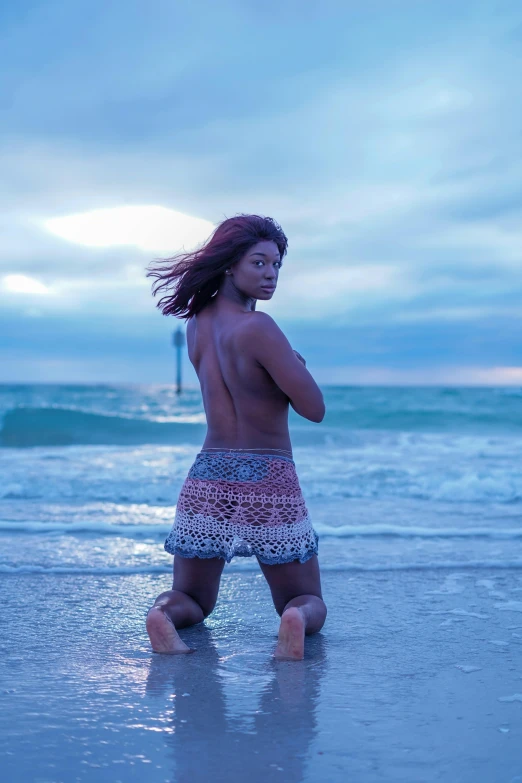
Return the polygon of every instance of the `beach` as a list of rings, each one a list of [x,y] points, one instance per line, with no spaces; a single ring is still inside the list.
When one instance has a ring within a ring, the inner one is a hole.
[[[7,639],[2,642],[3,670],[0,742],[5,780],[72,781],[203,781],[278,780],[291,781],[419,781],[515,781],[521,773],[522,705],[522,579],[509,571],[452,571],[325,573],[323,582],[330,613],[323,632],[307,640],[306,658],[301,662],[276,662],[271,657],[278,625],[265,584],[257,573],[225,574],[218,606],[207,622],[180,633],[196,653],[185,656],[151,655],[143,623],[151,597],[169,584],[164,576],[80,577],[68,575],[3,577],[1,585]]]
[[[0,673],[0,754],[4,779],[58,783],[73,781],[207,781],[366,781],[490,783],[522,781],[522,396],[518,390],[326,389],[327,417],[319,426],[290,417],[295,462],[310,513],[319,534],[323,589],[329,613],[323,631],[307,640],[305,659],[294,663],[273,660],[278,621],[265,583],[254,560],[236,557],[225,569],[217,608],[203,624],[179,632],[195,652],[187,657],[152,654],[145,630],[144,618],[157,593],[170,587],[171,558],[163,549],[181,483],[200,445],[204,419],[196,391],[177,398],[169,387],[2,387],[1,396],[0,594],[4,627]]]

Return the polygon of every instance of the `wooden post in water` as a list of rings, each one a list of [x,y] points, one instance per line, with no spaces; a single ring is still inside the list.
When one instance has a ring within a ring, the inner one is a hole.
[[[179,325],[177,330],[173,332],[173,344],[176,349],[176,359],[177,357],[176,366],[177,370],[176,377],[176,393],[180,394],[182,390],[181,370],[182,366],[182,348],[184,345],[184,333]]]

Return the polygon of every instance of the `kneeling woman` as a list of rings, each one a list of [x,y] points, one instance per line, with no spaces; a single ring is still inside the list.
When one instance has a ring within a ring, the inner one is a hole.
[[[165,549],[174,555],[173,589],[159,595],[147,616],[147,630],[154,650],[163,654],[191,652],[178,635],[178,629],[201,622],[215,607],[223,566],[235,556],[255,556],[269,585],[276,610],[281,616],[276,658],[303,659],[305,635],[321,630],[327,613],[322,598],[317,554],[319,541],[306,508],[293,459],[288,424],[288,406],[310,421],[321,422],[325,412],[323,397],[302,356],[293,350],[282,331],[268,314],[256,311],[257,299],[268,300],[275,294],[288,239],[274,219],[253,215],[239,215],[221,222],[202,248],[167,259],[147,272],[156,279],[152,292],[165,294],[157,303],[163,314],[187,318],[187,342],[189,357],[199,379],[207,421],[207,436],[181,488],[172,529],[165,543]]]

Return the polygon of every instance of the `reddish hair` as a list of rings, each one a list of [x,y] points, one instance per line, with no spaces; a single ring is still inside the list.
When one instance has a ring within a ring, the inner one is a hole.
[[[287,251],[288,241],[279,224],[273,218],[256,215],[239,214],[221,222],[202,246],[190,252],[179,253],[171,258],[157,260],[160,265],[149,265],[147,275],[156,279],[152,286],[152,292],[154,296],[160,291],[166,292],[173,290],[155,303],[164,315],[172,315],[188,319],[204,308],[217,292],[222,281],[225,270],[241,259],[250,248],[261,241],[272,241],[276,243],[282,260]]]

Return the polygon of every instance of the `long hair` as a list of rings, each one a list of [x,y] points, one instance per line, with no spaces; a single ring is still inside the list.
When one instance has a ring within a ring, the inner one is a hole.
[[[156,265],[149,265],[146,277],[157,278],[152,286],[152,292],[155,297],[158,292],[168,292],[155,304],[165,315],[172,315],[188,319],[203,309],[216,294],[223,280],[225,270],[241,259],[248,250],[260,241],[274,241],[277,245],[282,259],[287,251],[288,241],[279,224],[271,218],[257,215],[239,214],[221,222],[202,246],[190,252],[179,253],[171,258],[155,260]]]

